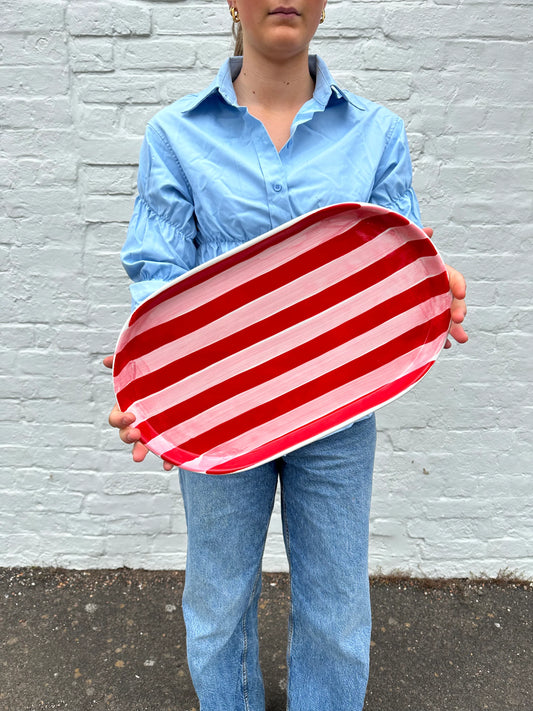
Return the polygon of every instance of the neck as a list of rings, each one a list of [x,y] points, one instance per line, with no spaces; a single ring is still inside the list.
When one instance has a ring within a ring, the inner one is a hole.
[[[300,107],[313,96],[314,82],[309,72],[308,56],[306,52],[282,61],[257,56],[253,50],[248,49],[244,52],[242,69],[234,83],[235,90],[239,104],[246,106],[267,106],[271,109],[296,106]]]

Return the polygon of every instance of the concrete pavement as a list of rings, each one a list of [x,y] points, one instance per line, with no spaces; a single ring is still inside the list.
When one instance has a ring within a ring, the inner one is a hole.
[[[180,606],[184,573],[169,571],[104,570],[82,571],[27,569],[0,569],[0,711],[30,711],[60,709],[79,711],[98,709],[113,711],[200,711],[189,677],[185,654],[185,635]],[[533,711],[533,670],[532,637],[533,584],[522,581],[443,581],[381,578],[372,579],[373,631],[370,678],[365,711]],[[285,649],[289,594],[288,577],[283,574],[265,574],[260,609],[261,652],[268,711],[285,711]]]

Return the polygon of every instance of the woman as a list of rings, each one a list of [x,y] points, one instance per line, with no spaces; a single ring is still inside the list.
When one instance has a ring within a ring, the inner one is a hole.
[[[131,278],[134,306],[166,282],[196,265],[300,215],[324,205],[348,201],[373,202],[395,210],[420,224],[418,205],[411,184],[411,165],[403,124],[392,112],[339,88],[321,59],[308,56],[309,43],[325,16],[325,0],[238,0],[227,0],[234,23],[239,26],[243,56],[226,61],[211,86],[164,109],[149,123],[141,154],[136,206],[121,257]],[[261,576],[261,559],[278,480],[281,488],[284,535],[291,573],[292,604],[288,656],[288,708],[292,711],[358,711],[363,705],[368,673],[370,634],[370,611],[367,565],[368,529],[375,436],[375,416],[369,416],[349,427],[251,471],[216,477],[184,471],[179,472],[188,527],[187,573],[183,601],[189,664],[202,711],[264,711],[264,692],[258,660],[257,609]],[[125,442],[134,443],[133,456],[137,462],[147,455],[131,416],[115,408],[109,418]],[[450,269],[450,282],[454,297],[451,335],[461,343],[467,338],[460,324],[465,314],[463,276]]]

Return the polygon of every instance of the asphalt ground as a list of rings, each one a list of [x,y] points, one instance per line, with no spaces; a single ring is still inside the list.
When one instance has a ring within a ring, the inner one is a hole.
[[[87,571],[22,568],[0,570],[0,711],[35,711],[45,709],[132,711],[200,711],[188,674],[185,651],[185,633],[180,606],[183,583],[182,571],[99,570]],[[533,711],[533,662],[532,641],[533,583],[515,580],[429,580],[397,578],[372,578],[373,635],[371,651],[371,669],[365,711]],[[289,595],[288,577],[284,574],[264,574],[260,614],[261,653],[268,711],[285,711],[285,653]],[[323,709],[327,711],[352,711],[348,709]]]

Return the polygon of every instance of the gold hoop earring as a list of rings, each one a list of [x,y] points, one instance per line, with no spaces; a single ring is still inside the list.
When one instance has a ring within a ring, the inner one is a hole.
[[[323,9],[321,15],[321,17],[319,23],[322,24],[325,20],[325,9]]]
[[[230,7],[230,13],[232,17],[234,23],[237,24],[241,21],[240,20],[239,14],[237,8],[233,7]]]

